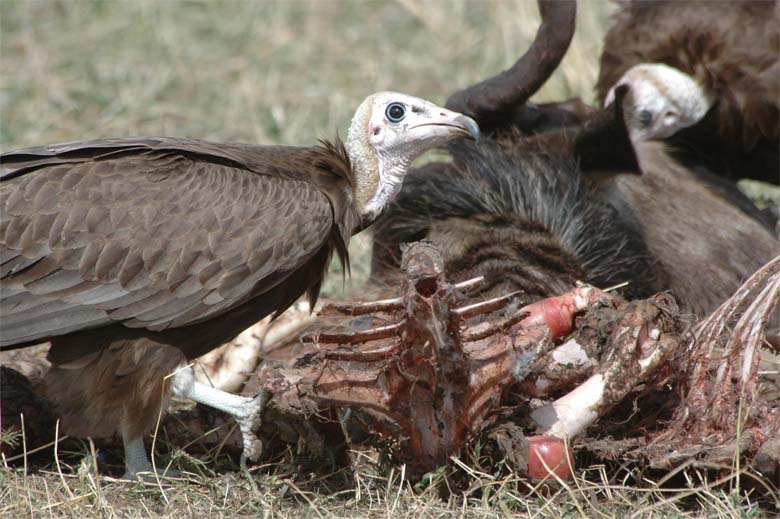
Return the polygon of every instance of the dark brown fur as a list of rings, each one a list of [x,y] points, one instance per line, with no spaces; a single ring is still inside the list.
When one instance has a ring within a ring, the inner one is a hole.
[[[621,220],[612,208],[600,201],[581,177],[570,152],[539,147],[536,143],[516,138],[503,143],[488,140],[478,146],[460,143],[453,145],[455,160],[453,164],[432,164],[409,173],[398,200],[378,223],[375,231],[374,274],[380,277],[388,275],[398,263],[398,244],[425,238],[433,241],[445,259],[447,276],[458,281],[479,275],[487,275],[493,294],[520,289],[534,297],[552,296],[572,288],[578,280],[604,287],[628,281],[627,294],[634,296],[648,295],[657,289],[649,254],[642,242],[641,232],[630,223],[630,215]]]

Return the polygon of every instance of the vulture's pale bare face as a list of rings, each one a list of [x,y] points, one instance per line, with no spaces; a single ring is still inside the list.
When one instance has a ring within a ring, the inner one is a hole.
[[[629,90],[623,101],[624,116],[632,141],[636,142],[670,137],[680,130],[696,123],[704,117],[713,103],[713,98],[690,76],[675,68],[660,63],[643,63],[630,68],[610,90],[605,100],[605,107],[615,100],[615,90],[625,85]]]
[[[381,92],[368,97],[357,110],[349,130],[347,148],[357,176],[356,195],[358,206],[365,217],[374,218],[393,200],[400,190],[405,174],[412,161],[429,149],[443,145],[454,139],[463,137],[478,139],[479,131],[477,123],[467,116],[451,111],[419,98],[395,92]]]

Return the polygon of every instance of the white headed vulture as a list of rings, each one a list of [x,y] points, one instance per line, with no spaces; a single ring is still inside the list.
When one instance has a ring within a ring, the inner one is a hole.
[[[142,439],[156,421],[160,407],[171,393],[232,413],[244,434],[244,456],[255,457],[259,446],[251,431],[262,411],[263,399],[231,395],[195,381],[186,362],[223,344],[266,315],[280,313],[306,292],[314,304],[333,250],[347,265],[349,237],[369,225],[398,194],[409,164],[424,151],[460,137],[478,138],[479,129],[472,119],[406,94],[383,92],[369,96],[356,110],[345,146],[339,139],[312,147],[254,146],[157,137],[97,140],[24,149],[0,155],[0,276],[2,328],[0,348],[13,348],[50,341],[49,359],[54,363],[47,390],[80,417],[83,432],[96,436],[120,431],[124,441],[127,477],[151,469]]]
[[[598,98],[608,104],[614,99],[616,89],[622,87],[628,92],[622,100],[626,123],[634,141],[665,139],[674,135],[673,144],[698,151],[699,159],[706,158],[716,173],[733,179],[752,178],[776,184],[780,181],[780,3],[776,0],[746,0],[735,2],[652,0],[625,0],[621,5],[605,38],[596,90]]]

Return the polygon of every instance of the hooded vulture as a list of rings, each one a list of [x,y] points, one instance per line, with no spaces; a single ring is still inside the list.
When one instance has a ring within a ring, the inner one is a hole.
[[[574,33],[576,5],[573,1],[539,0],[542,23],[530,48],[509,69],[452,94],[446,107],[474,117],[485,135],[478,146],[460,142],[451,143],[453,162],[428,164],[409,173],[403,191],[375,230],[373,273],[384,278],[393,274],[400,259],[399,243],[427,238],[440,247],[450,279],[482,274],[499,281],[497,293],[518,289],[540,296],[552,295],[579,278],[603,287],[630,280],[623,292],[630,297],[643,297],[657,290],[671,290],[684,312],[704,317],[734,293],[743,281],[780,252],[780,244],[769,221],[725,174],[766,174],[761,154],[777,149],[778,98],[777,61],[777,44],[776,3],[736,3],[625,2],[606,41],[598,92],[613,105],[600,111],[574,101],[540,104],[526,102],[560,62]],[[759,140],[751,152],[738,138],[729,145],[706,145],[707,138],[723,139],[716,121],[724,120],[728,129],[741,121],[760,134],[776,137]],[[749,97],[749,84],[732,81],[732,89],[713,89],[697,77],[709,70],[717,79],[742,70],[767,81],[756,83],[755,99]],[[735,44],[741,33],[724,33],[724,27],[736,27],[757,14],[766,18],[755,25],[757,36]],[[754,107],[762,106],[771,117],[755,117]],[[642,63],[650,60],[649,82],[644,80]],[[747,160],[730,162],[723,154],[727,152]],[[704,23],[711,15],[707,9],[725,18]],[[637,76],[622,76],[637,64]],[[665,106],[679,108],[666,118]],[[778,167],[777,157],[764,165]]]
[[[0,348],[9,349],[49,341],[52,367],[47,390],[79,415],[83,431],[94,436],[119,432],[123,437],[127,478],[151,469],[142,439],[156,421],[160,407],[171,393],[232,413],[244,434],[244,456],[255,457],[258,447],[251,429],[262,413],[263,399],[233,395],[196,382],[186,362],[219,346],[267,315],[280,313],[306,292],[314,304],[333,250],[348,265],[347,246],[351,235],[368,226],[398,194],[409,164],[424,151],[460,137],[479,137],[474,120],[415,97],[384,91],[370,96],[356,110],[345,146],[339,139],[312,147],[254,146],[157,137],[97,140],[32,148],[0,154],[0,276],[2,327]]]
[[[598,98],[608,104],[614,99],[616,89],[623,87],[627,90],[623,103],[632,140],[666,139],[673,136],[672,144],[696,154],[695,160],[707,162],[709,168],[722,176],[734,179],[752,178],[776,184],[780,181],[780,2],[769,0],[729,2],[650,0],[629,0],[622,3],[605,38],[596,90]]]

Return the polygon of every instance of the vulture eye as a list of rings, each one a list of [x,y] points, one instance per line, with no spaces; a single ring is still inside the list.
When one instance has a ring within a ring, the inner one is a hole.
[[[386,110],[386,116],[388,120],[394,123],[400,122],[405,117],[406,109],[404,105],[400,103],[391,103]]]
[[[639,121],[642,126],[648,126],[652,121],[652,112],[651,112],[647,110],[641,110],[638,115]]]

